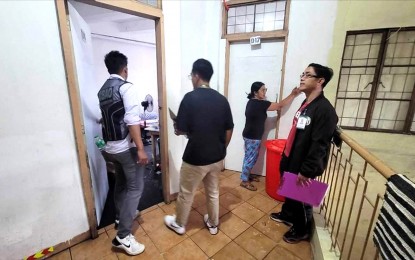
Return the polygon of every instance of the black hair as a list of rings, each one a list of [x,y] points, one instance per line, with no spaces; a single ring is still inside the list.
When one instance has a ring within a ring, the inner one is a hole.
[[[258,92],[261,87],[265,85],[263,82],[261,82],[257,81],[257,82],[252,83],[251,87],[251,91],[246,98],[251,99],[255,96],[255,92]]]
[[[126,56],[118,51],[112,51],[105,55],[105,57],[104,61],[108,71],[111,74],[119,74],[127,65],[128,64],[128,60]]]
[[[193,64],[192,70],[191,72],[192,74],[196,74],[203,80],[209,82],[213,74],[213,68],[211,64],[208,60],[204,59],[197,59]]]
[[[317,77],[326,79],[322,85],[323,89],[326,86],[331,79],[333,75],[333,70],[330,68],[319,64],[313,63],[312,63],[307,66],[309,67],[313,67]]]

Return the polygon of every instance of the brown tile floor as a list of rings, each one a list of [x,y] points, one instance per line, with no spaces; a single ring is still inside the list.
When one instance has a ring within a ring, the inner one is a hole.
[[[89,240],[74,246],[50,258],[55,260],[72,259],[125,259],[129,258],[140,259],[187,259],[191,260],[204,259],[261,259],[308,260],[313,258],[310,243],[304,242],[295,245],[287,244],[282,239],[282,235],[289,229],[283,224],[277,223],[269,219],[269,213],[279,211],[281,204],[268,196],[265,190],[265,179],[261,178],[260,183],[254,183],[259,189],[254,192],[240,187],[239,172],[226,171],[221,174],[220,189],[220,220],[219,233],[214,236],[210,235],[203,222],[203,216],[206,212],[204,190],[201,185],[196,193],[185,235],[180,236],[171,231],[163,224],[163,215],[175,213],[175,201],[168,205],[162,203],[145,210],[134,226],[134,234],[137,240],[146,246],[145,252],[132,258],[122,251],[111,247],[111,241],[116,233],[112,225],[100,230],[98,239]]]

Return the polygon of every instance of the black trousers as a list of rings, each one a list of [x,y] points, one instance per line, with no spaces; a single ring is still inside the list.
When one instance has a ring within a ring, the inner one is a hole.
[[[312,206],[299,201],[293,200],[285,197],[285,202],[282,207],[282,214],[288,218],[293,223],[293,227],[297,233],[302,234],[308,233],[311,234],[311,230],[313,218],[313,208]],[[280,165],[281,178],[283,178],[283,172],[287,171],[297,174],[299,172],[293,172],[289,170],[288,163],[288,158],[283,155]]]
[[[311,233],[311,230],[313,218],[313,211],[312,206],[292,199],[286,198],[284,203],[282,207],[282,214],[292,221],[293,227],[296,231],[296,232],[300,234]]]

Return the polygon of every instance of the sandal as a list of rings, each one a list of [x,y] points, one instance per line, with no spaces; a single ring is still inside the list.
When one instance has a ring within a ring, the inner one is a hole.
[[[260,182],[260,181],[259,177],[254,175],[253,177],[252,174],[249,178],[250,181],[259,182]]]
[[[252,191],[256,191],[257,189],[256,187],[249,182],[242,182],[241,181],[240,186]]]

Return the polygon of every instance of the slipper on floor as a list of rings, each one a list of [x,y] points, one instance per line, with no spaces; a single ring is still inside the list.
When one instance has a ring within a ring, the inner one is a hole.
[[[260,182],[260,180],[258,176],[250,176],[249,179],[250,181],[259,182]]]
[[[242,182],[241,181],[240,186],[252,191],[256,191],[257,189],[255,186],[248,182]]]

